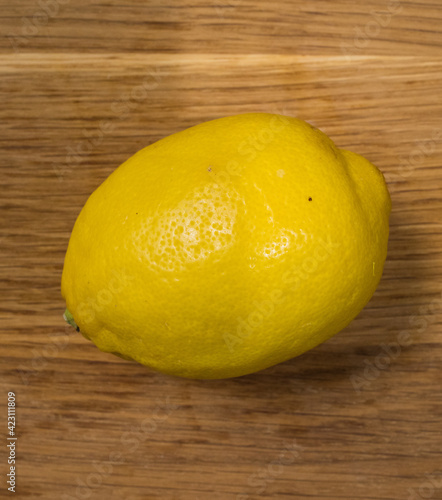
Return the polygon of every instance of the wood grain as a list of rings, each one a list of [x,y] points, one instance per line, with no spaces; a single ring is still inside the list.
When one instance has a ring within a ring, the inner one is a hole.
[[[442,98],[441,15],[438,1],[394,2],[397,12],[384,18],[378,30],[371,22],[391,4],[372,0],[356,5],[346,0],[309,2],[232,0],[225,2],[64,1],[47,21],[17,41],[27,20],[41,19],[42,4],[31,2],[21,5],[1,2],[3,37],[0,44],[1,199],[1,408],[5,408],[8,390],[17,395],[18,449],[17,498],[40,499],[208,500],[297,499],[357,500],[442,499],[442,349],[441,345],[442,291]],[[372,300],[353,323],[329,342],[298,358],[253,375],[231,380],[204,382],[170,378],[104,353],[63,324],[60,282],[63,260],[73,222],[90,193],[123,161],[140,148],[168,134],[209,119],[249,111],[277,112],[306,119],[330,135],[339,147],[354,150],[372,160],[386,175],[393,201],[389,253],[383,279]],[[6,420],[3,409],[0,498],[6,498]],[[396,344],[408,331],[409,343],[386,356],[385,345]],[[371,36],[355,40],[359,28]]]

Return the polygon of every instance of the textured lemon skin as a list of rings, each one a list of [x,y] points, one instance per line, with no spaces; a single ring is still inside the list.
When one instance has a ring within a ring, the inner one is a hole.
[[[303,353],[336,334],[354,318],[370,299],[381,277],[387,251],[390,198],[381,172],[360,155],[338,149],[325,134],[299,119],[260,113],[238,115],[207,122],[169,136],[143,149],[117,168],[89,198],[76,221],[69,243],[62,276],[62,294],[81,332],[101,349],[134,360],[165,373],[198,379],[226,378],[252,373]]]

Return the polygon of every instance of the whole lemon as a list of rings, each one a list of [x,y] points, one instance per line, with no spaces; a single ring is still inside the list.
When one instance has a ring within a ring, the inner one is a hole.
[[[62,278],[62,293],[68,306],[67,316],[99,349],[134,360],[165,373],[191,378],[208,379],[234,377],[255,372],[303,353],[336,334],[356,316],[372,296],[381,276],[386,256],[391,202],[383,176],[370,162],[355,153],[338,149],[325,134],[300,119],[264,113],[236,115],[207,122],[169,136],[143,149],[117,168],[89,198],[76,221],[68,246]]]

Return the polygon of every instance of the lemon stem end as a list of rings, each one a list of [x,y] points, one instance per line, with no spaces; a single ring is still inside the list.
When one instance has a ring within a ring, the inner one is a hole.
[[[64,320],[70,325],[78,331],[80,331],[79,328],[75,322],[75,321],[72,315],[68,309],[66,309],[63,315]]]

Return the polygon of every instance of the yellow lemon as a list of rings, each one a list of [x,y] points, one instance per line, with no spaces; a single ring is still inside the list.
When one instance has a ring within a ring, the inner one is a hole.
[[[113,172],[89,198],[76,221],[67,250],[62,279],[62,292],[67,304],[67,319],[103,351],[111,352],[169,374],[191,378],[210,379],[232,377],[252,373],[301,354],[336,334],[358,314],[373,294],[381,276],[387,251],[390,198],[382,173],[366,159],[354,153],[338,149],[326,135],[302,120],[259,112],[223,118],[201,124],[165,138],[139,151]]]

